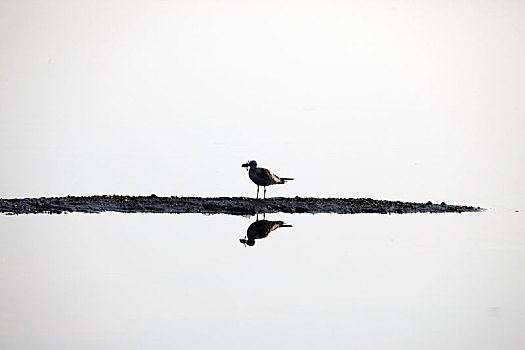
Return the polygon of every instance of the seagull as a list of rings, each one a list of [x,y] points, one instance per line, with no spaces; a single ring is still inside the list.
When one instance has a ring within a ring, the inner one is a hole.
[[[258,220],[254,222],[249,226],[247,230],[247,234],[244,239],[240,239],[240,242],[244,244],[244,245],[253,246],[256,239],[261,239],[267,237],[269,233],[281,227],[292,227],[292,225],[286,224],[282,221],[271,221],[262,219],[264,220]]]
[[[264,168],[257,167],[257,161],[253,160],[241,165],[242,167],[246,167],[250,169],[248,170],[250,179],[257,185],[257,199],[259,194],[259,186],[264,186],[264,199],[266,192],[266,186],[277,184],[283,184],[287,181],[295,179],[291,178],[281,178],[278,176],[271,173],[268,169]]]

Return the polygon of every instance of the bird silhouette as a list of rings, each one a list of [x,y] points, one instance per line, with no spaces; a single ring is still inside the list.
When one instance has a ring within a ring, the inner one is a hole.
[[[264,187],[264,199],[266,192],[266,186],[278,184],[283,184],[287,181],[294,180],[293,178],[282,178],[276,175],[271,173],[268,169],[259,167],[257,166],[257,162],[254,159],[240,166],[248,168],[249,177],[257,186],[257,199],[259,194],[259,185]]]
[[[269,233],[281,227],[292,227],[292,225],[286,224],[282,221],[271,221],[263,219],[264,220],[258,220],[258,217],[255,222],[251,223],[247,230],[247,236],[239,241],[245,245],[251,246],[255,246],[255,239],[261,239],[267,237]]]

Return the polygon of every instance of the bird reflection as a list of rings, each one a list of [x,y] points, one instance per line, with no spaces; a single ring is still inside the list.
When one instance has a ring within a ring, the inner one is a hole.
[[[286,224],[282,221],[271,221],[263,219],[259,220],[257,215],[255,222],[251,223],[247,230],[247,236],[239,241],[245,245],[251,246],[255,246],[255,239],[261,239],[267,237],[269,233],[281,227],[292,227],[292,225]]]

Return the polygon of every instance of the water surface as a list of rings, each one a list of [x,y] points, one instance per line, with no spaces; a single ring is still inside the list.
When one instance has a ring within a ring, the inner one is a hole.
[[[56,349],[173,348],[196,349],[208,348],[235,349],[299,348],[304,349],[392,348],[409,349],[521,349],[525,341],[525,258],[524,215],[515,212],[490,211],[483,213],[390,215],[365,214],[361,215],[267,215],[266,220],[281,220],[294,226],[278,228],[249,248],[239,242],[255,218],[220,215],[97,214],[0,216],[0,347],[4,349],[52,348]]]

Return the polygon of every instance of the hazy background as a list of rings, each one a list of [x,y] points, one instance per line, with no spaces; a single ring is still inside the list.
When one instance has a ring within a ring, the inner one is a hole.
[[[233,216],[116,214],[86,215],[0,215],[0,348],[5,349],[141,349],[146,348],[223,349],[318,348],[337,349],[523,349],[525,316],[525,2],[521,1],[50,1],[0,1],[0,198],[104,194],[255,196],[256,188],[240,165],[250,159],[295,182],[268,188],[268,196],[339,196],[468,204],[490,208],[487,212],[438,215],[268,215],[268,219],[283,220],[294,226],[277,230],[249,249],[239,243],[253,219]]]
[[[255,188],[239,164],[253,158],[279,175],[297,178],[293,183],[269,189],[268,196],[346,196],[422,201],[430,200],[515,209],[524,208],[525,70],[525,2],[513,1],[88,1],[0,1],[0,197],[119,194],[255,196]]]

